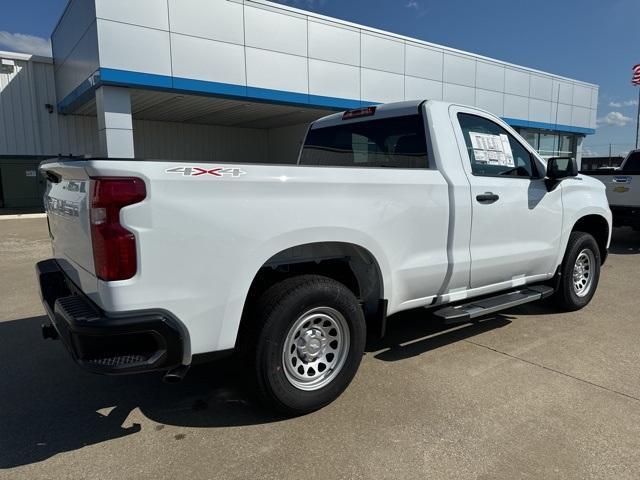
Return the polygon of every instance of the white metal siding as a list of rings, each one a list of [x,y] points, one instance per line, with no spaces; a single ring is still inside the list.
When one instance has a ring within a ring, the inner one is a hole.
[[[206,39],[171,33],[171,49],[173,76],[180,78],[185,78],[205,81],[211,78],[217,78],[220,82],[232,84],[246,84],[246,76],[245,53],[242,46]],[[215,59],[215,61],[203,61],[203,59]]]
[[[238,102],[221,102],[217,114],[198,97],[178,98],[172,101],[169,97],[157,98],[152,91],[136,99],[135,108],[152,119],[134,119],[134,139],[137,158],[151,158],[171,160],[207,160],[213,162],[265,162],[290,163],[296,161],[298,148],[306,129],[307,121],[328,113],[323,111],[299,112],[303,124],[285,128],[273,128],[280,121],[296,121],[296,114],[288,107],[261,104],[236,106]],[[0,155],[35,155],[39,156],[74,155],[99,155],[98,128],[95,110],[88,108],[85,115],[60,115],[55,111],[50,114],[44,105],[56,105],[56,96],[53,64],[49,61],[15,59],[16,67],[13,74],[0,74]],[[169,113],[165,120],[198,117],[198,111],[209,116],[211,123],[231,123],[246,121],[246,118],[273,118],[271,122],[262,121],[262,128],[254,128],[161,121],[162,116],[156,106]]]
[[[46,155],[69,154],[80,155],[97,153],[97,127],[95,117],[86,117],[73,115],[61,116],[55,112],[50,114],[45,107],[46,104],[56,105],[53,65],[48,63],[15,60],[16,66],[13,74],[0,74],[0,155]]]
[[[98,19],[97,27],[99,47],[100,67],[169,76],[172,74],[170,48],[170,35],[168,31],[159,30],[116,22]]]
[[[63,99],[97,70],[99,66],[98,56],[98,43],[96,25],[96,12],[94,0],[71,0],[52,35],[52,48],[56,72],[56,91],[59,99]]]
[[[547,106],[529,99],[553,102],[556,115],[549,111],[550,124],[560,123],[585,128],[595,128],[596,86],[441,46],[261,0],[143,0],[133,7],[125,0],[95,0],[99,48],[93,50],[89,39],[83,39],[83,50],[76,53],[83,66],[91,66],[84,55],[94,50],[101,67],[230,85],[254,87],[304,95],[296,97],[302,104],[306,94],[367,102],[382,102],[415,98],[419,95],[483,107],[499,106],[493,113],[521,120],[538,122],[547,117]],[[92,10],[85,5],[92,0],[73,0],[54,37],[54,55],[71,55],[68,38],[75,38],[68,18],[79,18],[83,26]],[[56,74],[61,91],[69,92],[68,83],[80,84],[88,75],[85,67],[83,79],[76,62],[66,61]],[[487,92],[497,92],[501,98]]]
[[[598,90],[595,86],[318,15],[260,0],[145,0],[133,9],[125,0],[72,0],[53,35],[55,66],[43,60],[16,60],[16,72],[0,75],[0,155],[99,154],[95,112],[79,111],[89,116],[49,114],[44,104],[55,105],[85,80],[100,66],[304,94],[377,102],[424,98],[457,101],[485,108],[501,116],[546,123],[595,128]],[[156,117],[152,105],[135,125],[137,157],[226,159],[233,152],[243,159],[268,154],[270,160],[284,156],[288,162],[293,154],[280,146],[288,131],[298,143],[299,128],[265,130],[292,122],[291,113],[283,109],[281,123],[265,126],[258,108],[255,123],[234,127],[235,117],[255,110],[251,104],[243,111],[208,112],[197,122],[225,125],[229,127],[157,122],[161,120],[181,121],[175,114],[183,102],[185,120],[192,121],[202,107],[192,101],[176,100],[176,107],[166,119],[166,103]],[[296,123],[308,121],[309,112],[300,110]],[[265,29],[266,21],[276,22],[280,27]],[[276,106],[264,116],[278,114]]]
[[[64,115],[48,112],[44,105],[56,103],[53,67],[50,63],[17,60],[14,74],[0,74],[0,155],[98,155],[98,129],[96,116]],[[256,129],[145,120],[134,120],[134,136],[136,157],[175,160],[207,160],[213,162],[267,162],[289,163],[295,161],[299,143],[306,130],[306,124],[289,129]]]
[[[0,150],[22,150],[27,155],[35,154],[38,148],[34,128],[35,104],[32,97],[33,74],[27,62],[15,61],[14,74],[0,74],[0,113],[4,127],[4,141],[0,143]]]
[[[67,6],[63,15],[55,29],[52,35],[52,46],[54,58],[58,59],[60,64],[64,62],[70,54],[91,23],[95,22],[96,13],[94,0],[71,0]]]
[[[168,9],[167,0],[95,0],[96,17],[111,20],[118,22],[125,22],[137,25],[164,30],[168,30]]]

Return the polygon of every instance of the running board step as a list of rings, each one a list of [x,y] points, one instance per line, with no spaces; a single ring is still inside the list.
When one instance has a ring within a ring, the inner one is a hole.
[[[434,315],[444,319],[446,324],[465,323],[475,318],[493,313],[516,306],[532,302],[551,296],[554,292],[553,287],[542,285],[536,285],[496,296],[473,301],[469,303],[452,307],[448,307],[435,311]]]

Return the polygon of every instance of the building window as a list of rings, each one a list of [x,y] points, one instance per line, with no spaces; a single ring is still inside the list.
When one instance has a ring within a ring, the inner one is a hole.
[[[560,142],[559,143],[558,156],[564,156],[575,157],[576,148],[575,135],[570,135],[560,135],[559,138]]]
[[[538,150],[539,146],[539,135],[537,132],[529,130],[522,129],[521,128],[519,133],[520,133],[527,142],[536,150]]]
[[[577,154],[577,136],[572,134],[561,134],[551,133],[547,131],[539,131],[531,129],[521,128],[518,133],[544,158],[557,157],[571,157],[576,158]]]
[[[558,136],[554,134],[546,133],[541,133],[540,136],[538,151],[544,158],[556,156],[558,141]]]

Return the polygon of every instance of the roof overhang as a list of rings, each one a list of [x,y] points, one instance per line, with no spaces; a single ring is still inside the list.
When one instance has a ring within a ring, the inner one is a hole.
[[[309,123],[335,111],[271,102],[254,101],[188,94],[176,92],[131,88],[131,99],[132,116],[134,120],[141,120],[185,123],[190,124],[226,126],[240,128],[270,129]],[[96,116],[96,99],[92,99],[75,110],[76,115]]]

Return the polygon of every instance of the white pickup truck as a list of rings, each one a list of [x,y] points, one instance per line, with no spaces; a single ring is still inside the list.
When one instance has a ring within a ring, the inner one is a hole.
[[[272,407],[293,416],[325,407],[343,392],[357,372],[364,350],[367,330],[382,335],[387,315],[410,309],[429,308],[446,322],[461,322],[553,295],[562,310],[579,310],[594,296],[610,241],[611,216],[602,182],[578,175],[575,161],[558,159],[543,160],[512,128],[490,113],[461,105],[434,101],[414,101],[365,108],[332,115],[312,123],[296,165],[239,164],[101,159],[51,159],[39,167],[48,180],[45,198],[54,257],[37,265],[43,302],[52,324],[42,326],[45,338],[61,338],[77,363],[90,371],[111,374],[164,371],[166,381],[179,381],[193,363],[236,352],[249,366],[260,394]]]
[[[629,226],[640,232],[640,150],[633,150],[627,156],[619,168],[603,169],[582,172],[585,174],[598,179],[605,184],[609,203],[613,214],[613,222],[616,227]]]

